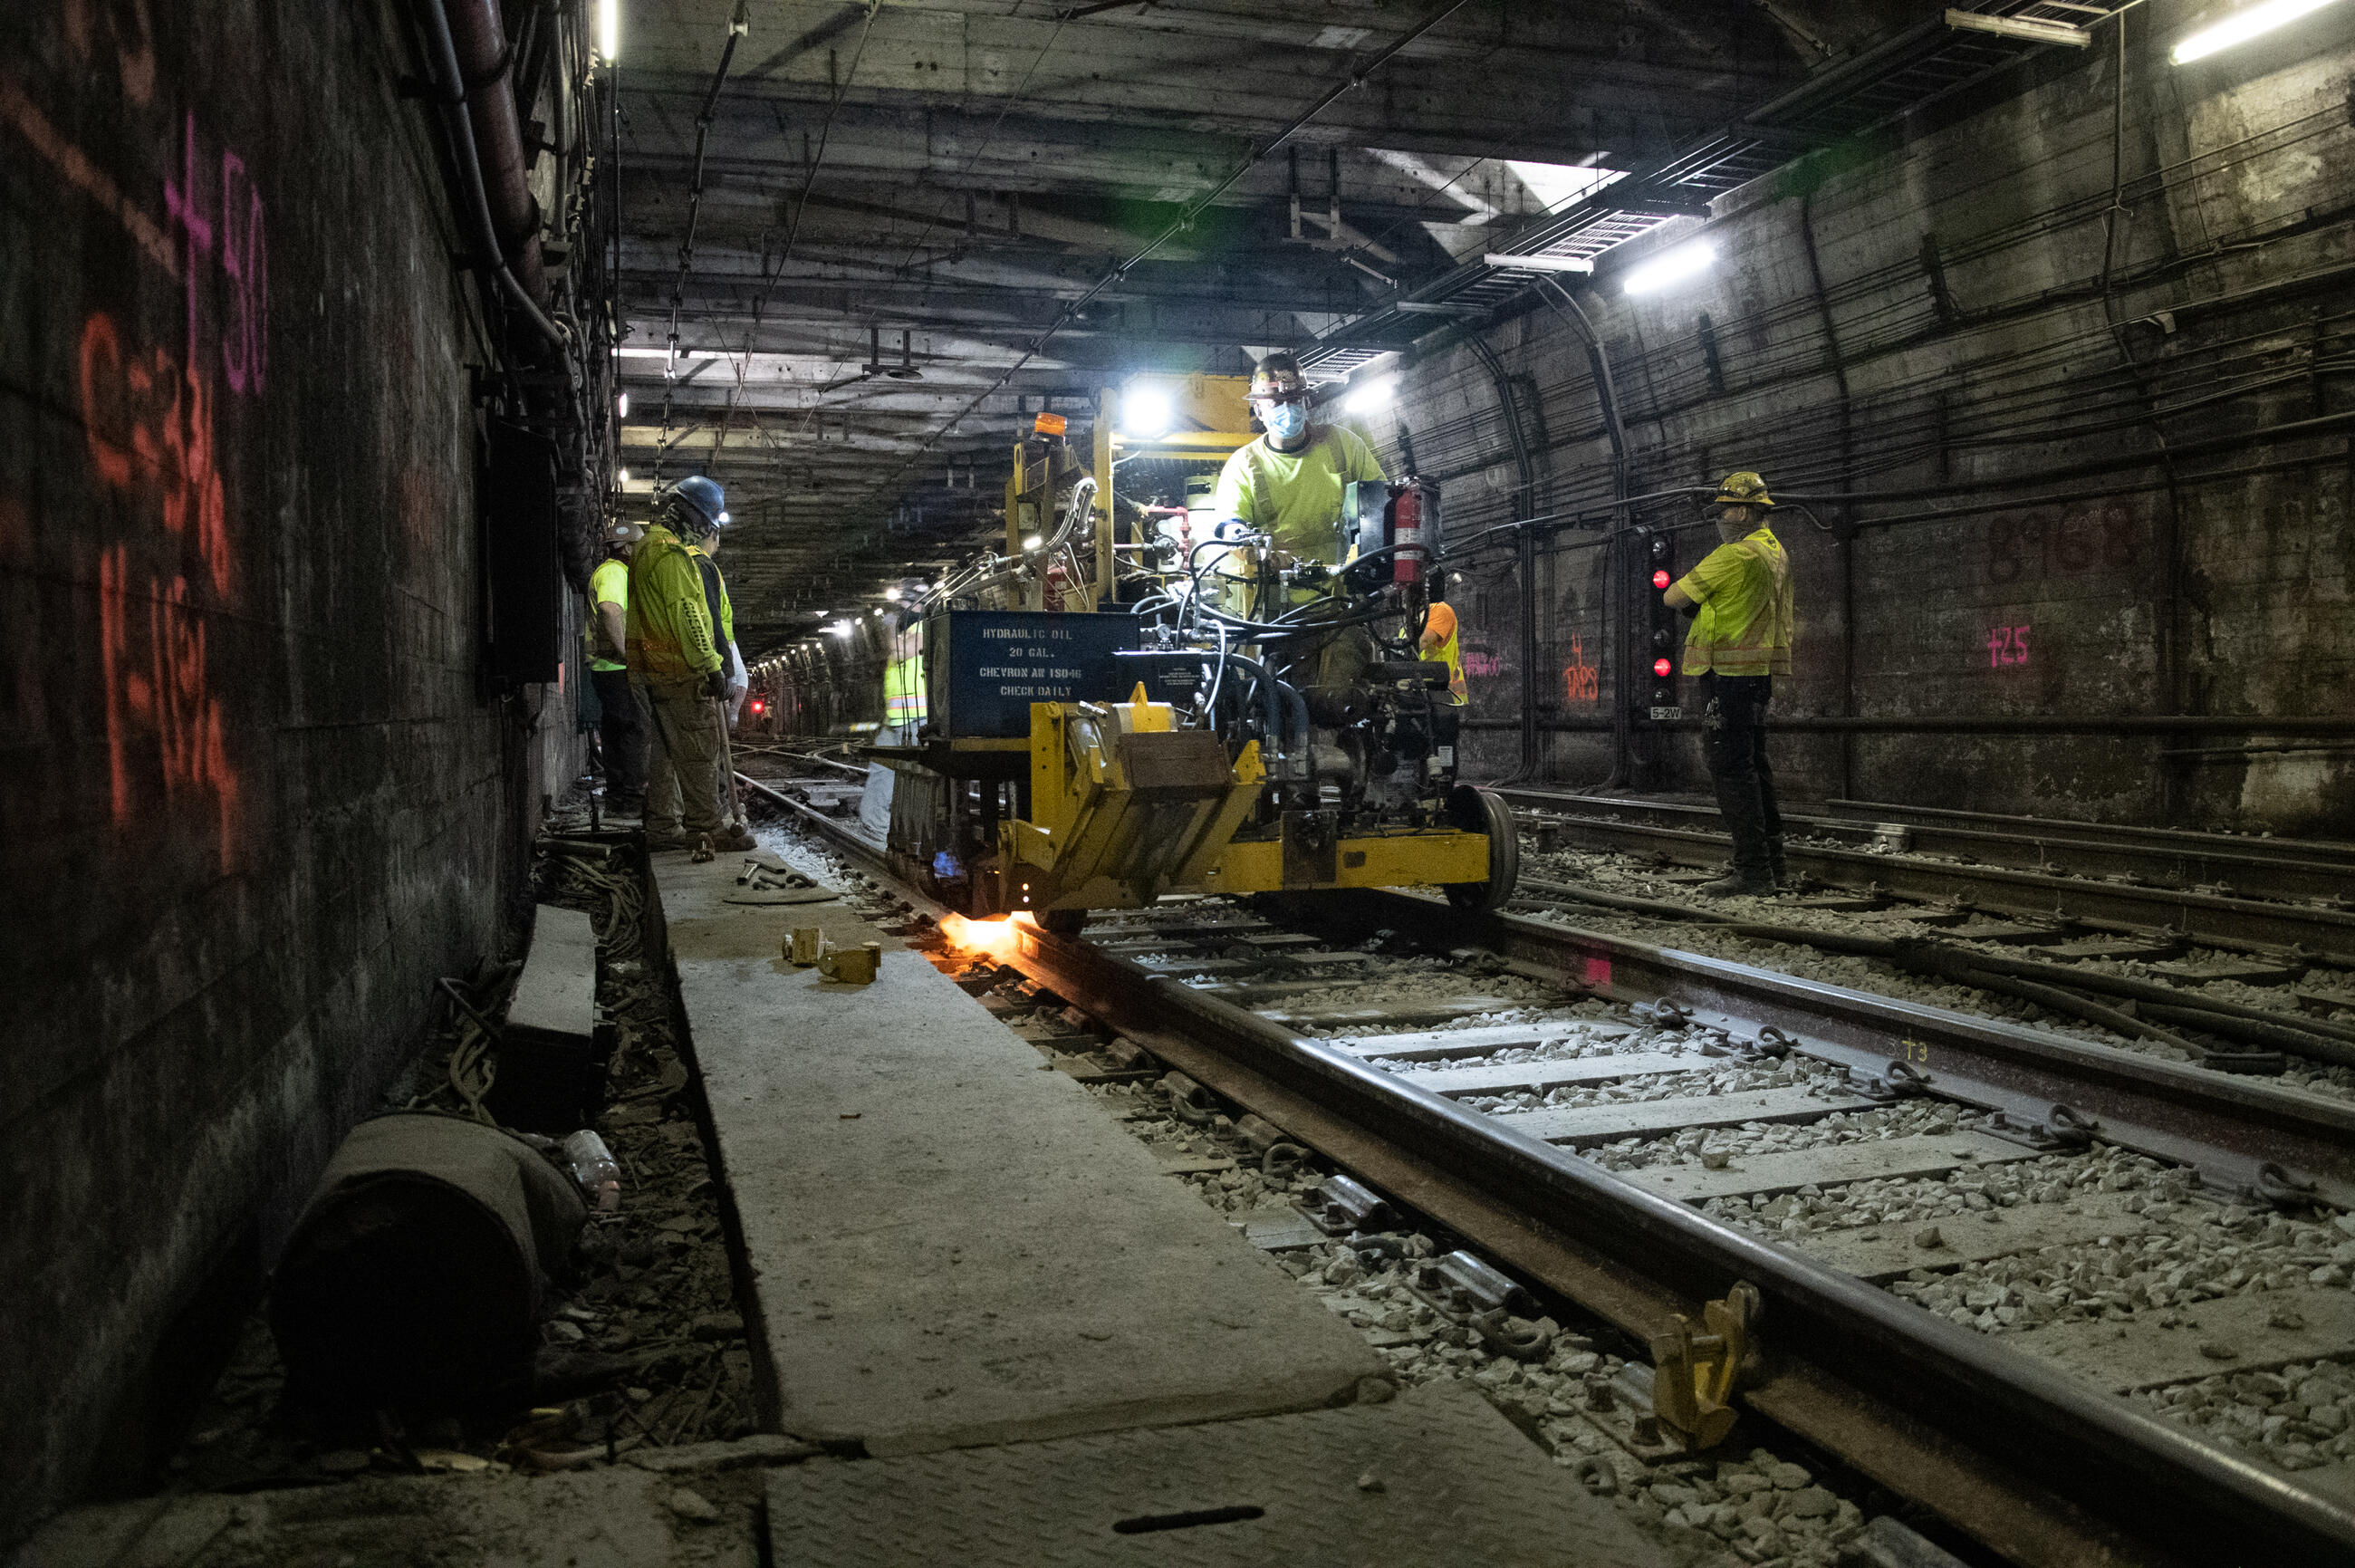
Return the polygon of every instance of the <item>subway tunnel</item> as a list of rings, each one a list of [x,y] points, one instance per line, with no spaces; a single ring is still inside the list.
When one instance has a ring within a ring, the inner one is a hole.
[[[0,1117],[0,1550],[19,1563],[1129,1562],[1904,1563],[2319,1562],[2355,1542],[2355,8],[2328,0],[22,0],[0,25],[0,490],[11,1061]]]

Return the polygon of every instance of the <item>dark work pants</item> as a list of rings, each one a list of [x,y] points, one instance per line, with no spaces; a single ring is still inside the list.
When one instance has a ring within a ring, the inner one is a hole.
[[[591,670],[590,674],[602,709],[600,731],[606,776],[606,801],[609,806],[639,805],[646,790],[647,744],[647,718],[642,699],[632,688],[627,670]]]
[[[1765,750],[1764,722],[1772,694],[1772,677],[1732,677],[1711,673],[1699,677],[1705,702],[1703,744],[1722,819],[1733,842],[1733,873],[1746,880],[1763,880],[1771,875],[1769,841],[1780,838],[1784,830]]]

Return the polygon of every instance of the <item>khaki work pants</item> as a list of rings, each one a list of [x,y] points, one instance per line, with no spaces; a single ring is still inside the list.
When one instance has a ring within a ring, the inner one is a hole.
[[[645,683],[642,688],[654,718],[649,747],[649,780],[645,822],[650,837],[719,832],[725,824],[719,805],[727,784],[713,703],[699,680],[679,683]]]

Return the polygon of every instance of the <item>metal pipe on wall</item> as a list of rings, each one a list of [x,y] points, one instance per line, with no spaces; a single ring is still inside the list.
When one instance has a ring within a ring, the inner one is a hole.
[[[565,335],[546,315],[504,260],[466,104],[464,79],[442,0],[414,0],[412,10],[421,38],[425,75],[442,121],[453,168],[459,188],[451,194],[460,226],[468,231],[474,264],[488,282],[488,291],[503,293],[548,343],[562,355],[569,347]]]
[[[1838,391],[1839,473],[1845,484],[1853,468],[1853,425],[1851,391],[1813,229],[1812,205],[1814,191],[1804,194],[1799,208],[1799,231],[1825,342],[1825,361]],[[1835,536],[1839,560],[1839,702],[1842,715],[1854,713],[1855,610],[1854,532],[1844,514]],[[1853,795],[1854,745],[1844,734],[1838,748],[1838,772],[1842,797]]]
[[[509,48],[496,0],[452,0],[445,11],[483,180],[499,244],[499,254],[536,303],[545,295],[545,278],[538,238],[538,208],[528,188],[528,161],[523,144],[512,75],[514,54]]]
[[[1632,624],[1632,608],[1621,554],[1628,528],[1625,511],[1618,511],[1604,541],[1601,647],[1612,661],[1612,764],[1606,778],[1593,788],[1620,788],[1626,777],[1632,742],[1632,715],[1626,673],[1634,667],[1625,628]],[[1596,329],[1572,294],[1552,276],[1545,276],[1540,281],[1561,299],[1555,314],[1574,324],[1586,344],[1590,369],[1612,453],[1613,506],[1624,509],[1630,497],[1629,454],[1609,353]],[[1623,628],[1617,642],[1613,641],[1613,626]]]
[[[1537,560],[1534,531],[1523,529],[1518,540],[1520,682],[1522,750],[1518,767],[1497,783],[1518,783],[1534,776],[1541,766],[1541,741],[1537,724],[1538,596],[1535,579]],[[1518,400],[1501,361],[1484,338],[1475,335],[1465,339],[1492,379],[1513,451],[1519,480],[1514,510],[1524,515],[1535,511],[1535,464],[1522,425]]]

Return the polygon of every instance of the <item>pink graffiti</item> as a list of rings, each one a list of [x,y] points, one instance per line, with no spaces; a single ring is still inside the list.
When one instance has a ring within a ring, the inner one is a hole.
[[[186,301],[186,362],[192,373],[202,361],[200,345],[204,337],[201,283],[209,273],[200,262],[218,251],[220,271],[228,280],[228,301],[218,334],[223,368],[232,393],[259,395],[264,389],[267,355],[267,243],[263,202],[240,155],[223,148],[214,201],[208,201],[199,183],[198,136],[192,112],[185,117],[181,176],[176,185],[168,176],[164,182],[166,212],[185,235],[184,279]]]
[[[1504,663],[1499,656],[1481,650],[1465,650],[1463,656],[1464,665],[1468,675],[1486,677],[1495,676],[1503,672]]]
[[[1990,634],[1987,644],[1990,655],[1990,668],[2027,664],[2029,660],[2029,640],[2030,625],[1995,627]]]

